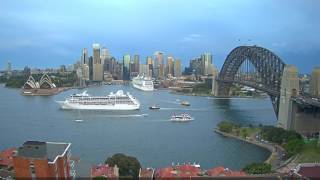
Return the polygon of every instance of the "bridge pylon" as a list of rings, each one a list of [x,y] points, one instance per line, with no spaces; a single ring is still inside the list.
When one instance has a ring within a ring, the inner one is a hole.
[[[298,71],[296,67],[291,65],[287,65],[284,69],[282,78],[281,82],[280,97],[279,105],[278,122],[278,126],[288,130],[293,130],[292,116],[294,115],[291,98],[292,96],[296,96],[299,91],[299,86]]]

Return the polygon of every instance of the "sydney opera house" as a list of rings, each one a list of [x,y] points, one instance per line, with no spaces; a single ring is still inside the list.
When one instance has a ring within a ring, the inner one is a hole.
[[[50,77],[46,74],[44,74],[40,79],[40,81],[36,81],[31,75],[25,83],[22,89],[22,94],[25,95],[51,95],[56,94],[60,91],[59,90],[53,82],[52,82]]]

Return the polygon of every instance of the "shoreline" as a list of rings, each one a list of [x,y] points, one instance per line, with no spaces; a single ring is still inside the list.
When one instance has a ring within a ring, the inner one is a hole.
[[[223,132],[215,128],[214,131],[216,133],[220,135],[228,138],[232,138],[238,140],[255,145],[265,149],[269,151],[270,153],[269,157],[263,162],[266,163],[270,163],[270,165],[272,160],[276,155],[277,157],[276,149],[273,145],[269,144],[264,144],[256,142],[252,140],[245,139],[231,134]]]

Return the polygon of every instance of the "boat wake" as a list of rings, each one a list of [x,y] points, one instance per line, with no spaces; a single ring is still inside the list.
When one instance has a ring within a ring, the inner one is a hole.
[[[149,115],[147,114],[130,114],[128,115],[106,115],[103,117],[117,118],[121,118],[136,117],[145,117]]]
[[[77,122],[83,122],[83,120],[79,119],[77,119],[73,121]]]
[[[174,110],[189,111],[207,111],[210,109],[198,108],[160,108],[160,110]]]

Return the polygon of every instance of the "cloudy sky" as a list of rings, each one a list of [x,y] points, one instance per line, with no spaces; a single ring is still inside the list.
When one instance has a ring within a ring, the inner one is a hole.
[[[71,64],[79,59],[82,48],[87,47],[92,55],[92,43],[97,42],[109,49],[111,54],[119,59],[125,54],[139,54],[144,62],[144,57],[153,54],[157,49],[182,60],[187,65],[189,60],[207,51],[212,52],[214,57],[214,62],[217,66],[221,67],[228,53],[237,46],[245,44],[253,44],[265,47],[276,53],[288,64],[296,64],[301,73],[310,72],[313,66],[320,65],[320,0],[314,0],[187,0],[66,0],[30,0],[26,1],[10,0],[2,0],[0,7],[0,69],[4,69],[8,60],[12,62],[14,68],[22,68],[26,65],[33,67],[57,67],[62,64]]]

